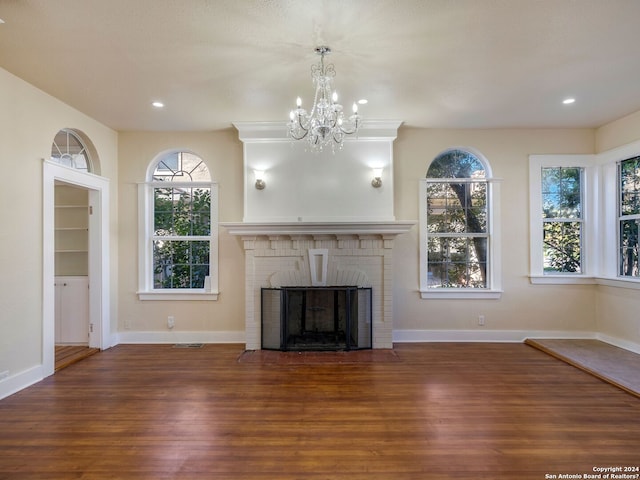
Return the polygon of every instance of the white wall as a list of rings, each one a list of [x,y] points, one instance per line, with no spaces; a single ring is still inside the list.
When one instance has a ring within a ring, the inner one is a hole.
[[[2,273],[0,280],[0,377],[5,371],[8,378],[0,381],[0,396],[39,378],[42,361],[42,342],[43,194],[43,158],[49,157],[54,136],[61,128],[71,128],[82,131],[93,142],[99,156],[103,176],[110,178],[114,192],[117,185],[117,133],[37,89],[4,70],[0,69],[0,162],[5,180],[0,191],[0,216],[2,223],[0,230],[0,262]],[[112,271],[117,273],[117,212],[111,218]],[[112,194],[112,211],[116,212],[117,196]],[[114,312],[117,308],[117,296],[113,295],[111,305]]]
[[[603,286],[599,286],[596,291],[597,324],[596,329],[604,339],[612,340],[624,347],[624,342],[632,342],[631,349],[640,343],[640,294],[639,290]],[[610,123],[598,129],[596,133],[597,153],[601,153],[640,140],[640,111]]]
[[[219,263],[220,267],[219,284],[220,295],[217,301],[185,301],[139,300],[137,294],[138,238],[137,188],[139,182],[144,182],[148,165],[160,152],[171,149],[182,149],[193,152],[202,158],[209,169],[213,181],[219,183],[219,222],[235,222],[243,220],[243,180],[242,145],[235,130],[231,128],[223,131],[211,132],[120,132],[119,137],[119,166],[120,233],[119,318],[118,329],[120,341],[124,343],[151,342],[171,343],[176,342],[244,342],[244,253],[238,238],[228,235],[224,228],[219,228]],[[175,317],[175,327],[170,330],[167,326],[168,315]]]
[[[394,221],[393,143],[400,122],[363,122],[356,140],[352,137],[345,141],[342,148],[332,150],[329,146],[320,152],[310,152],[306,141],[292,142],[286,136],[286,127],[284,123],[235,123],[244,144],[244,222],[333,222]],[[259,190],[255,188],[254,170],[264,171],[266,188]],[[382,169],[382,186],[376,189],[372,186],[373,168]]]
[[[418,292],[418,271],[419,251],[417,228],[396,238],[394,250],[394,327],[399,335],[417,340],[443,337],[489,339],[516,339],[523,332],[553,332],[578,334],[596,331],[596,286],[588,285],[559,287],[529,284],[528,156],[532,154],[555,153],[594,153],[595,132],[591,129],[523,130],[432,130],[401,127],[394,145],[394,211],[396,220],[418,220],[418,180],[424,177],[430,160],[445,149],[454,146],[471,147],[481,152],[490,162],[495,176],[501,179],[502,243],[504,293],[500,300],[422,300]],[[136,276],[131,267],[137,260],[137,216],[135,209],[136,182],[143,181],[146,166],[158,151],[170,148],[186,147],[201,155],[207,162],[215,179],[220,185],[221,222],[241,222],[243,218],[243,151],[236,131],[188,133],[153,133],[129,132],[120,134],[120,169],[121,233],[120,318],[119,331],[128,334],[153,332],[145,338],[167,338],[166,316],[176,315],[176,331],[213,331],[209,338],[230,331],[242,331],[244,315],[244,261],[239,239],[230,237],[221,227],[219,256],[221,260],[220,276],[221,294],[219,302],[141,302],[136,299]],[[478,314],[485,314],[486,326],[478,327]]]
[[[590,129],[544,129],[438,130],[402,128],[395,146],[396,220],[416,219],[418,215],[418,179],[425,177],[429,162],[448,147],[470,147],[482,153],[491,164],[493,175],[501,181],[502,269],[504,293],[499,300],[455,300],[421,299],[418,290],[418,259],[419,249],[417,228],[397,238],[394,253],[395,262],[394,295],[394,327],[397,339],[411,340],[448,339],[495,339],[516,340],[527,334],[543,331],[555,334],[589,332],[594,331],[596,324],[594,286],[587,285],[566,287],[535,285],[529,283],[529,228],[528,155],[536,153],[592,153],[594,148],[594,131]],[[482,313],[486,321],[484,326],[478,326],[478,317]]]

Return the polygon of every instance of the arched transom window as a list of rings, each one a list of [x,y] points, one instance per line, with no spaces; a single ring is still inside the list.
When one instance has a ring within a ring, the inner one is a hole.
[[[67,129],[62,129],[55,136],[52,144],[50,160],[71,168],[87,172],[92,172],[92,167],[89,152],[81,139],[73,130]]]

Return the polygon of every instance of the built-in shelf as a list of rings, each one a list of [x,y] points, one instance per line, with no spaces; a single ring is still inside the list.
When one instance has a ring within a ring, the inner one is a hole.
[[[89,209],[87,192],[82,190],[64,186],[56,186],[55,224],[54,228],[55,236],[55,269],[56,275],[88,276],[88,257]]]

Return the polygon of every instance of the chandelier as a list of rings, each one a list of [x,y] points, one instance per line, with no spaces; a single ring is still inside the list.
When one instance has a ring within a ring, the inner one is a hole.
[[[315,89],[314,103],[309,113],[302,106],[302,100],[298,96],[296,109],[290,112],[290,120],[287,125],[289,137],[295,140],[301,140],[306,139],[311,149],[315,151],[321,151],[329,144],[334,151],[336,146],[342,148],[345,136],[356,134],[361,123],[361,119],[357,112],[357,104],[353,103],[353,114],[345,118],[342,105],[338,103],[337,93],[333,88],[333,77],[335,77],[335,69],[333,64],[324,65],[324,56],[332,52],[328,46],[320,46],[315,48],[315,52],[320,56],[320,62],[311,67],[312,78]]]

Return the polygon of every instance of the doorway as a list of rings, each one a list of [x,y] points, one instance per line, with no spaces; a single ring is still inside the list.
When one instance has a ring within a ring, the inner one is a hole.
[[[43,170],[43,343],[43,378],[55,372],[56,320],[56,310],[61,301],[56,302],[56,279],[58,273],[86,273],[75,277],[85,277],[86,296],[75,296],[87,302],[87,321],[80,328],[86,328],[86,333],[71,329],[78,337],[71,337],[91,348],[105,349],[113,345],[110,323],[109,274],[109,239],[108,234],[109,202],[108,179],[45,160]],[[73,194],[87,200],[84,206],[56,201],[56,189],[62,186],[73,190]],[[60,205],[68,205],[63,209],[68,211],[70,222],[56,228],[56,211]],[[83,217],[87,225],[80,223],[73,223],[70,219],[76,221]],[[64,256],[77,258],[63,260]],[[63,264],[63,270],[57,270]]]
[[[54,187],[55,209],[54,219],[55,239],[54,252],[55,298],[55,372],[100,351],[96,348],[89,345],[91,325],[89,317],[89,218],[91,213],[89,203],[89,190],[75,185],[56,181]]]

